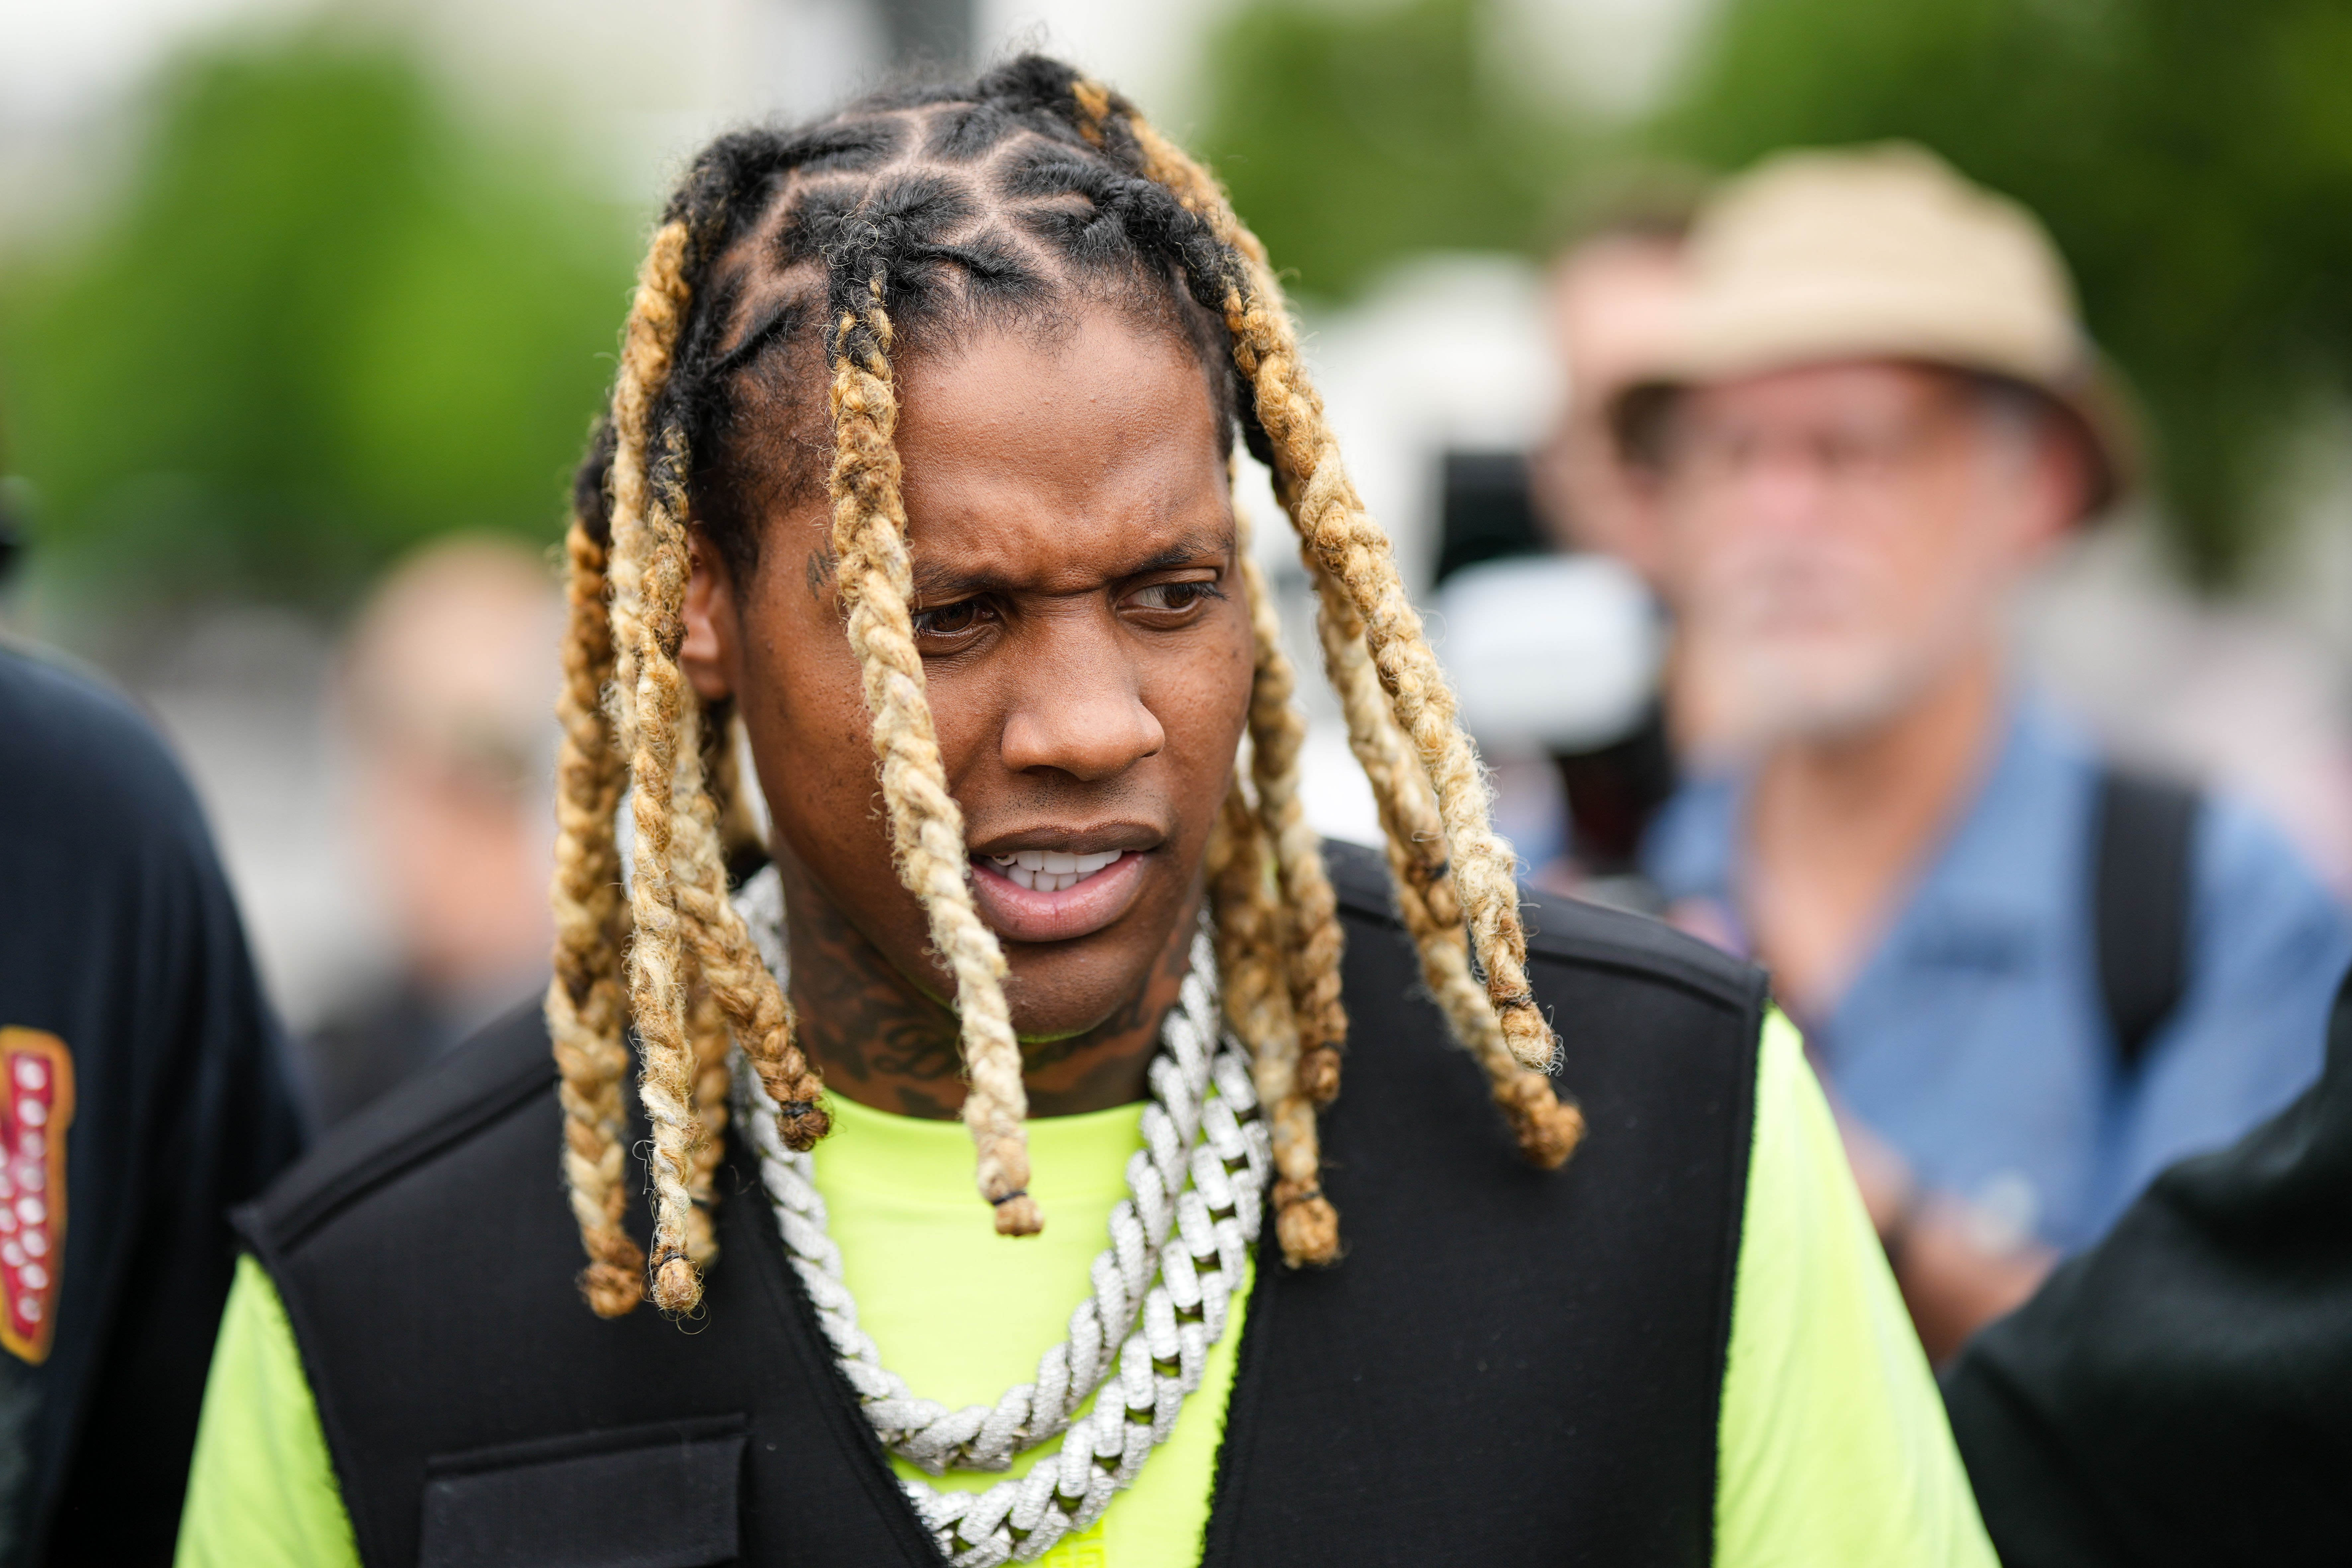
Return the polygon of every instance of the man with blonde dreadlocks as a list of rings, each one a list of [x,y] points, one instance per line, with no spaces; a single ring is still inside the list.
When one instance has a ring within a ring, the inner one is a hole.
[[[1990,1561],[1938,1407],[1796,1041],[1752,973],[1650,924],[1586,908],[1523,913],[1475,761],[1381,536],[1349,486],[1265,257],[1209,176],[1105,89],[1034,57],[970,84],[881,96],[809,129],[726,137],[694,164],[654,238],[572,531],[553,979],[546,998],[435,1068],[243,1217],[247,1256],[216,1363],[181,1549],[184,1563],[983,1564],[1538,1562],[1979,1563]],[[1234,430],[1267,460],[1321,595],[1321,649],[1384,816],[1387,859],[1317,840],[1299,813],[1292,680],[1230,488]],[[734,760],[742,736],[774,825],[761,845]]]

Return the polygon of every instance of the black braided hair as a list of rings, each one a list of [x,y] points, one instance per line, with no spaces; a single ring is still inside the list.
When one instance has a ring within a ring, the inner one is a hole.
[[[680,430],[695,468],[690,475],[656,468],[655,484],[685,495],[698,528],[739,578],[757,565],[761,519],[771,508],[819,495],[832,452],[824,393],[826,364],[841,353],[864,357],[869,303],[880,303],[892,325],[895,359],[954,343],[971,330],[1042,324],[1073,296],[1107,304],[1181,342],[1203,368],[1228,450],[1237,422],[1254,449],[1264,450],[1220,312],[1241,263],[1200,218],[1141,170],[1141,153],[1122,122],[1089,140],[1078,122],[1070,67],[1029,55],[969,82],[911,85],[872,96],[812,125],[740,131],[710,144],[682,180],[663,218],[686,224],[690,237],[684,269],[694,292],[669,383],[654,412],[655,427]]]

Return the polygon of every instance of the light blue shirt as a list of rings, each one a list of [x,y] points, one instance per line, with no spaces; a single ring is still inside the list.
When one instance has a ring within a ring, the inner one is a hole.
[[[1969,1196],[2062,1249],[2094,1242],[2155,1173],[2180,1157],[2223,1145],[2284,1106],[2318,1075],[2328,1006],[2352,952],[2352,923],[2276,829],[2242,804],[2208,795],[2194,832],[2188,987],[2134,1072],[2124,1072],[2099,993],[2091,913],[2097,757],[2081,737],[2037,703],[2017,705],[2000,755],[1979,792],[1828,1017],[1804,1020],[1819,1060],[1847,1108],[1909,1159],[1922,1183]],[[1646,868],[1670,900],[1713,899],[1737,921],[1746,780],[1694,783],[1667,805],[1644,846]]]

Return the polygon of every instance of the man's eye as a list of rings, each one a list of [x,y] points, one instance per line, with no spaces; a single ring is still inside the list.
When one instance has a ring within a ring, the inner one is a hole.
[[[1153,584],[1139,591],[1134,601],[1138,608],[1164,612],[1188,611],[1205,600],[1218,596],[1214,585],[1206,582],[1186,581]]]
[[[913,629],[918,637],[952,638],[975,629],[987,618],[984,607],[975,599],[918,611],[911,616]]]

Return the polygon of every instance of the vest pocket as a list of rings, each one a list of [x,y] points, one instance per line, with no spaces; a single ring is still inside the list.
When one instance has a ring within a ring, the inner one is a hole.
[[[419,1554],[420,1568],[701,1568],[731,1562],[739,1555],[739,1492],[748,1420],[735,1415],[600,1431],[436,1457],[427,1460]]]

